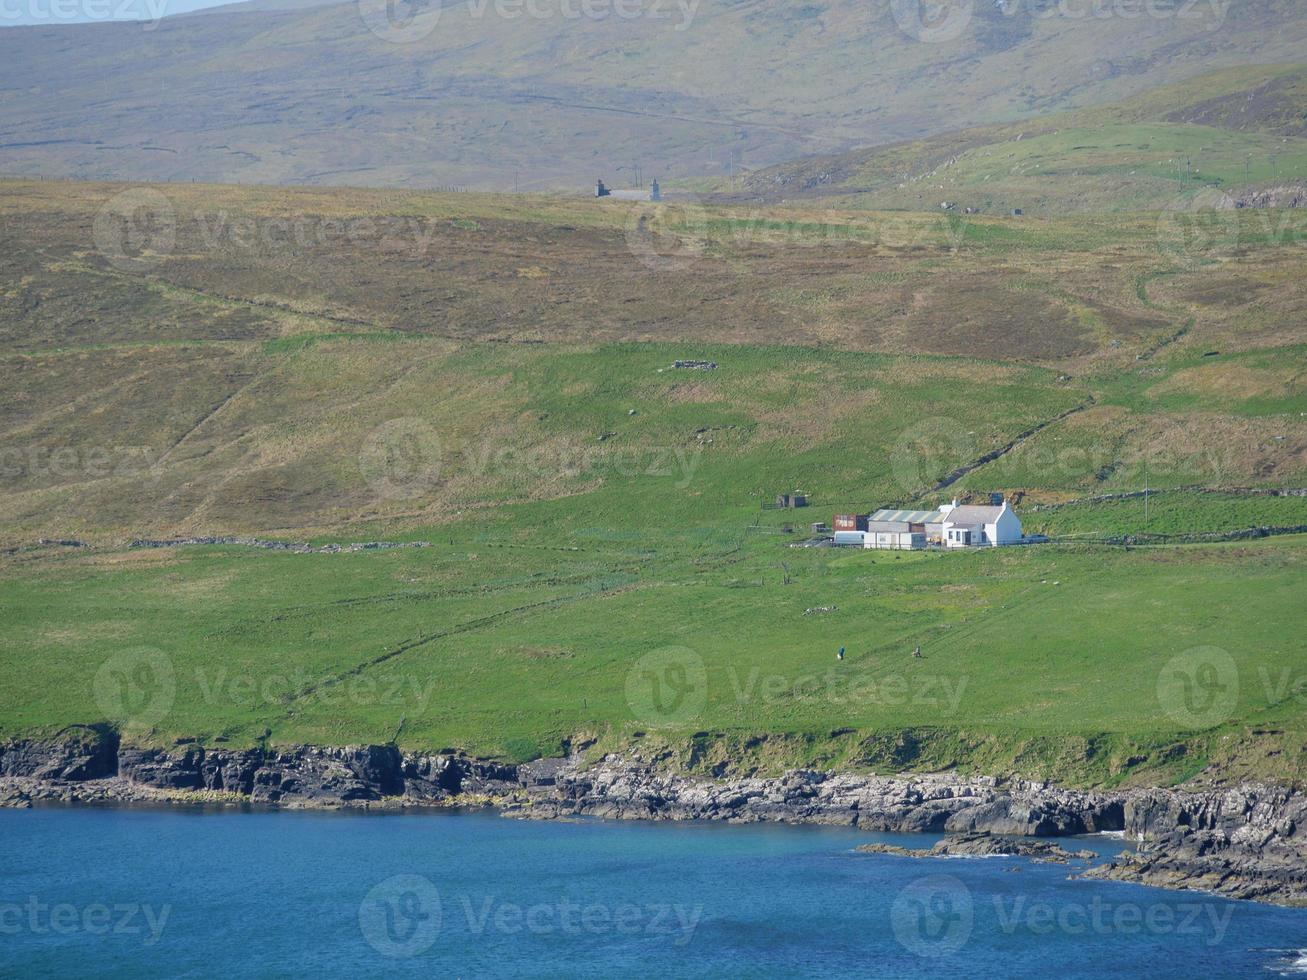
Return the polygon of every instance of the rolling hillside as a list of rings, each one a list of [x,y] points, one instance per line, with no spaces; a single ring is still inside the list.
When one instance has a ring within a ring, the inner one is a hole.
[[[100,24],[0,29],[0,173],[102,179],[512,188],[584,188],[600,173],[619,185],[630,182],[637,163],[646,177],[720,176],[816,153],[826,154],[1109,102],[1227,66],[1294,61],[1307,44],[1307,14],[1297,0],[1248,0],[1235,4],[1154,3],[1149,16],[1067,17],[1053,1],[955,3],[948,19],[924,24],[904,13],[909,4],[852,0],[705,0],[697,5],[648,0],[631,16],[568,17],[558,3],[538,5],[542,16],[506,16],[503,4],[481,0],[400,6],[389,21],[380,2],[328,5],[240,5],[149,24]],[[1191,106],[1203,125],[1222,125],[1228,106]]]
[[[908,768],[1020,773],[1091,785],[1170,782],[1197,774],[1303,781],[1301,590],[1307,478],[1302,250],[1244,211],[1219,247],[1175,248],[1154,214],[1023,219],[566,200],[545,196],[8,181],[0,191],[0,610],[0,736],[54,733],[65,725],[110,723],[139,745],[395,742],[522,761],[596,739],[596,752],[640,743],[694,770],[773,770],[800,763],[897,771]],[[1052,544],[963,555],[872,553],[799,546],[809,522],[881,505],[980,497],[999,489],[1016,501],[1029,530],[1056,536]],[[1198,651],[1232,693],[1217,712],[1187,712],[1165,678]],[[669,662],[697,677],[693,710],[666,718],[640,692],[640,671]],[[106,695],[118,675],[149,680],[148,713]],[[801,487],[814,501],[804,512],[770,509],[776,493]],[[714,361],[712,371],[672,367],[682,357]],[[1136,544],[1197,534],[1202,544]]]
[[[946,202],[991,213],[1059,213],[1180,209],[1201,193],[1226,206],[1272,202],[1307,204],[1307,71],[1299,65],[1231,69],[1150,91],[1120,103],[1053,114],[1020,123],[978,127],[874,149],[811,157],[753,172],[738,184],[721,180],[712,186],[726,200],[880,209],[931,210]]]

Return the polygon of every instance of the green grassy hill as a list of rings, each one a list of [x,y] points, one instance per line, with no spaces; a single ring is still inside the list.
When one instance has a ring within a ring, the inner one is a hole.
[[[1254,190],[1286,185],[1307,186],[1307,73],[1299,66],[1265,66],[1222,71],[1144,93],[1121,103],[1054,114],[1033,122],[980,127],[876,149],[813,158],[765,169],[749,176],[738,196],[827,206],[928,210],[947,202],[992,213],[1007,213],[1017,208],[1033,214],[1176,209],[1204,191],[1229,194],[1232,204]],[[731,197],[731,185],[719,181],[715,186]]]
[[[936,215],[647,205],[482,195],[188,186],[133,190],[111,185],[6,182],[0,195],[0,384],[0,547],[0,731],[10,736],[109,721],[137,742],[380,742],[522,759],[595,738],[598,750],[645,739],[693,769],[828,765],[1021,772],[1088,784],[1181,780],[1219,762],[1224,773],[1302,780],[1302,536],[1160,548],[1103,546],[1092,539],[1307,525],[1307,499],[1241,492],[1307,486],[1301,249],[1248,219],[1220,249],[1177,250],[1154,215],[951,222]],[[899,555],[797,547],[809,522],[883,505],[979,497],[1004,490],[1051,545],[966,555]],[[234,534],[314,543],[428,542],[416,549],[289,553],[242,545],[131,547],[133,539]],[[786,512],[763,506],[798,487],[815,506]],[[1166,490],[1148,503],[1086,500],[1145,488]],[[1186,692],[1184,681],[1214,673],[1220,689]],[[673,369],[680,357],[716,361],[713,371]]]
[[[106,179],[494,188],[587,188],[601,174],[618,186],[631,183],[636,163],[647,177],[718,177],[816,153],[828,154],[1116,101],[1225,67],[1297,61],[1307,39],[1307,18],[1297,0],[1245,0],[1236,6],[1176,1],[1150,3],[1148,16],[1083,17],[1077,4],[980,2],[947,5],[964,16],[927,30],[887,2],[759,0],[637,4],[637,17],[614,16],[567,17],[556,0],[537,3],[544,16],[504,16],[517,6],[479,1],[386,5],[368,0],[295,9],[251,5],[143,25],[111,24],[21,28],[0,33],[0,173]],[[1230,106],[1183,101],[1207,125],[1221,125]]]

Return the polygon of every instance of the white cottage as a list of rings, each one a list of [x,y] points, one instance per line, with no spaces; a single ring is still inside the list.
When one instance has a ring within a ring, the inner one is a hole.
[[[1019,520],[1006,501],[996,506],[959,506],[955,499],[951,504],[941,507],[942,517],[943,542],[946,547],[955,548],[1017,544],[1023,541],[1022,527]]]

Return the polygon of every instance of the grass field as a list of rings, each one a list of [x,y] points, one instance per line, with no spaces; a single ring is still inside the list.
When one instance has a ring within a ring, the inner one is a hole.
[[[1019,772],[1086,784],[1183,780],[1216,763],[1225,774],[1303,779],[1303,537],[1129,550],[1075,539],[1307,524],[1305,499],[1241,492],[1307,485],[1301,248],[1273,237],[1242,236],[1232,251],[1179,258],[1159,245],[1157,215],[951,224],[935,216],[717,208],[659,216],[661,239],[633,235],[632,207],[530,197],[164,187],[173,236],[116,252],[95,219],[121,186],[3,183],[0,447],[0,734],[15,735],[108,721],[141,743],[381,742],[523,760],[594,740],[595,751],[645,741],[696,771],[797,764]],[[1053,545],[970,554],[884,554],[789,547],[831,514],[1007,492],[1032,530],[1057,536]],[[301,555],[238,545],[131,548],[132,539],[227,534],[324,543],[427,542],[427,547]],[[777,492],[809,492],[808,510],[768,510]],[[712,359],[714,371],[672,369],[676,358]],[[1151,500],[1089,501],[1150,487]]]

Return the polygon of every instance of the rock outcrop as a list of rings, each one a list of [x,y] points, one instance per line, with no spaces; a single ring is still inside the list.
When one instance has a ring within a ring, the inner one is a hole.
[[[562,758],[512,766],[455,753],[407,754],[392,746],[229,748],[185,744],[168,749],[122,746],[115,732],[103,727],[74,727],[48,740],[0,743],[0,806],[26,807],[42,801],[93,802],[215,802],[315,808],[493,805],[509,816],[543,819],[576,816],[630,819],[811,823],[849,826],[872,832],[934,832],[955,835],[931,853],[1013,853],[1003,848],[1026,846],[1025,853],[1061,857],[1050,843],[1010,844],[1009,837],[1052,838],[1116,830],[1140,842],[1139,850],[1091,871],[1096,876],[1289,904],[1307,904],[1307,798],[1282,787],[1252,785],[1202,792],[1138,789],[1109,792],[1078,791],[1019,779],[906,774],[894,777],[798,770],[774,778],[702,779],[668,771],[657,763],[613,754],[590,766]]]
[[[1041,783],[935,775],[885,777],[797,770],[776,778],[752,778],[711,782],[666,772],[656,766],[611,756],[594,767],[560,772],[554,794],[509,809],[517,814],[537,816],[586,815],[623,818],[725,820],[739,822],[777,821],[847,825],[878,832],[962,832],[982,830],[1000,834],[1048,837],[1124,829],[1124,810],[1120,796],[1060,789]]]
[[[1028,857],[1043,863],[1066,863],[1073,860],[1092,861],[1098,856],[1094,852],[1087,850],[1070,851],[1054,841],[1000,836],[986,831],[949,836],[927,849],[915,849],[880,843],[864,845],[857,848],[858,852],[913,857],[980,857],[1011,856]]]
[[[1127,804],[1127,829],[1141,842],[1135,853],[1127,852],[1110,864],[1093,870],[1092,876],[1159,886],[1210,891],[1233,898],[1272,901],[1280,904],[1307,905],[1307,798],[1280,787],[1246,786],[1222,792],[1200,794],[1153,791],[1141,794]]]
[[[480,761],[461,755],[404,755],[395,746],[291,747],[229,749],[184,745],[171,750],[121,746],[114,732],[91,729],[74,729],[49,742],[13,742],[0,746],[0,778],[16,802],[19,798],[98,802],[222,797],[254,804],[326,808],[383,803],[423,805],[438,804],[458,797],[499,796],[538,784],[549,766],[520,767]]]

